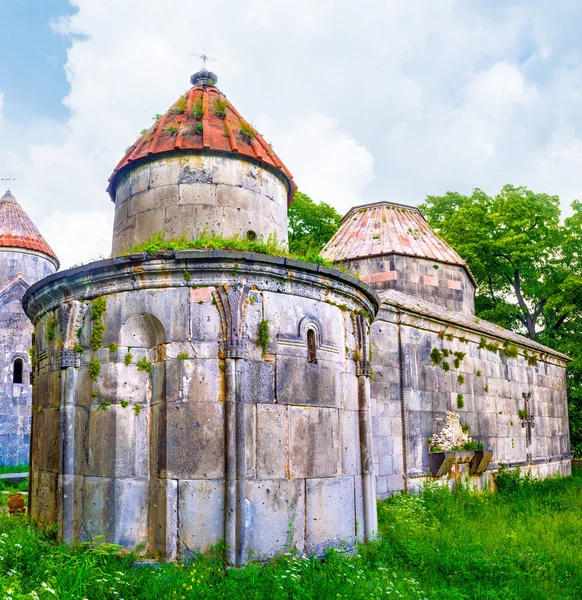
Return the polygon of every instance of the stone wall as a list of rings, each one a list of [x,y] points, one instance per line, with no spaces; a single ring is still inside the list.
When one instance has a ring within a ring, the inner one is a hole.
[[[27,464],[29,459],[31,407],[32,391],[30,383],[30,365],[29,352],[33,327],[22,308],[21,300],[29,284],[34,282],[54,272],[55,268],[52,262],[38,254],[3,249],[0,253],[0,435],[0,465]],[[14,383],[14,366],[16,358],[23,361],[22,383]]]
[[[368,379],[359,364],[367,353],[366,325],[360,312],[376,312],[377,298],[351,276],[285,259],[236,253],[179,252],[164,260],[113,259],[57,275],[30,290],[24,303],[36,326],[38,359],[33,411],[33,452],[30,515],[60,524],[65,541],[104,534],[105,540],[131,547],[141,544],[172,557],[186,557],[225,538],[235,565],[251,558],[265,558],[294,545],[299,551],[320,553],[328,546],[371,538],[376,528],[374,478],[372,473]],[[71,351],[78,344],[88,349],[95,340],[96,322],[106,325],[98,350]],[[95,321],[89,301],[98,296],[106,301],[106,311]],[[60,324],[54,344],[45,338],[47,320],[56,317]],[[310,329],[315,335],[316,362],[308,362],[307,339]],[[261,344],[259,330],[269,329]]]
[[[188,155],[181,154],[167,157],[136,166],[122,175],[116,187],[112,256],[117,256],[132,249],[137,244],[157,233],[164,233],[168,239],[186,234],[193,239],[203,231],[221,233],[227,237],[237,234],[244,238],[249,233],[266,238],[274,234],[281,243],[287,244],[287,213],[288,191],[282,177],[263,167],[236,157]]]
[[[491,473],[502,464],[522,467],[544,476],[556,472],[568,473],[570,455],[564,356],[545,352],[541,345],[515,344],[520,356],[513,358],[480,347],[483,336],[489,344],[497,344],[503,349],[503,338],[486,334],[477,329],[480,325],[477,318],[474,328],[460,325],[452,315],[448,321],[419,314],[384,303],[371,331],[373,379],[371,385],[374,415],[377,485],[380,498],[404,488],[407,479],[408,489],[417,489],[427,477],[429,470],[429,440],[444,427],[447,409],[458,411],[461,422],[470,425],[472,437],[494,453],[488,473],[475,483],[479,485],[491,480]],[[526,408],[524,394],[530,394],[530,413],[533,418],[530,441],[526,440],[528,428],[518,413]],[[450,352],[438,365],[433,366],[431,355],[433,348]],[[465,355],[456,368],[454,351]],[[458,394],[462,394],[462,409],[457,406]],[[450,364],[450,371],[443,368],[443,362]],[[534,359],[528,364],[525,353]]]
[[[439,306],[443,306],[453,311],[469,315],[474,314],[474,305],[475,285],[464,267],[411,256],[391,254],[346,261],[344,266],[356,273],[361,280],[377,291],[392,289],[426,301]]]

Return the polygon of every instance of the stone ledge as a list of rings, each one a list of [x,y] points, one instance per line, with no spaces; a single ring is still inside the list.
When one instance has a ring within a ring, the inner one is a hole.
[[[374,291],[355,277],[325,266],[299,261],[285,257],[246,252],[215,250],[189,250],[159,253],[154,255],[138,254],[99,261],[53,274],[31,286],[23,297],[23,307],[29,318],[33,321],[44,313],[73,298],[91,299],[98,296],[141,289],[218,286],[227,281],[236,283],[246,279],[247,285],[255,285],[260,289],[322,299],[324,295],[329,302],[329,292],[337,295],[337,305],[346,305],[352,311],[364,307],[375,317],[380,305],[380,299]],[[184,280],[184,271],[188,271],[192,277],[189,281]]]

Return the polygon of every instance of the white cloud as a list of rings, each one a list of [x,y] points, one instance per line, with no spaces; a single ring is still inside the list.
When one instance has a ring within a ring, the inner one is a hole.
[[[332,203],[342,212],[354,204],[385,199],[413,204],[452,188],[466,193],[478,186],[493,194],[507,181],[562,195],[564,204],[582,195],[582,116],[579,83],[582,79],[582,45],[577,26],[582,16],[582,7],[570,2],[567,10],[538,0],[514,0],[504,4],[393,0],[365,0],[356,7],[347,0],[312,2],[305,0],[193,3],[182,0],[73,1],[79,12],[53,25],[62,35],[73,35],[66,68],[71,91],[64,100],[71,117],[63,123],[42,120],[33,115],[24,122],[1,121],[0,165],[18,179],[13,190],[67,266],[109,251],[113,206],[104,190],[113,167],[141,129],[149,125],[154,114],[164,112],[188,86],[189,76],[200,64],[190,53],[203,50],[220,60],[208,65],[219,74],[219,85],[242,114],[260,128],[292,172],[300,188],[316,199]]]
[[[297,121],[291,131],[273,134],[274,145],[278,154],[284,157],[287,164],[292,165],[294,178],[299,182],[303,191],[319,201],[324,201],[336,207],[341,213],[345,213],[353,206],[364,202],[364,189],[374,178],[373,168],[375,160],[368,150],[347,133],[339,130],[337,120],[322,114],[314,114]]]

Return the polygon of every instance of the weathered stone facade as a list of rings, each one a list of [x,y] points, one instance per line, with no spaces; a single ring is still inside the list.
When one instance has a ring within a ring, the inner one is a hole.
[[[30,285],[54,272],[57,266],[56,260],[39,251],[20,246],[28,242],[19,236],[16,227],[25,216],[11,194],[0,198],[0,465],[28,464],[29,460],[30,436],[30,421],[32,398],[32,389],[30,381],[30,366],[29,349],[31,348],[33,327],[23,310],[21,301],[24,294]],[[5,217],[3,203],[11,203],[10,210],[16,210],[20,221],[16,224]]]
[[[203,232],[220,232],[227,237],[234,235],[260,237],[276,236],[280,243],[287,244],[287,206],[288,190],[283,177],[269,169],[245,159],[215,155],[173,155],[140,165],[120,176],[115,193],[115,216],[112,257],[128,252],[137,244],[161,232],[169,239],[187,235],[193,239]]]
[[[342,262],[344,267],[357,274],[360,279],[378,292],[390,289],[448,308],[453,311],[470,315],[474,314],[475,285],[469,275],[466,268],[423,258],[394,254],[387,256],[366,257]]]
[[[429,441],[445,424],[447,410],[458,411],[461,422],[470,425],[471,437],[493,452],[493,460],[486,473],[474,478],[475,485],[492,484],[492,476],[501,464],[531,470],[534,475],[544,476],[555,473],[569,474],[571,468],[565,375],[566,357],[527,339],[480,320],[455,314],[397,292],[380,293],[383,304],[371,331],[373,380],[371,384],[374,411],[375,460],[379,498],[403,489],[416,490],[429,476]],[[483,347],[483,340],[503,348],[504,341],[515,345],[518,356],[513,358]],[[431,357],[433,348],[449,353],[435,366]],[[451,474],[458,480],[469,474],[464,466]],[[520,412],[528,409],[530,425]],[[462,394],[462,409],[457,406],[458,394]],[[446,361],[451,370],[442,368]],[[463,355],[457,366],[453,362]]]
[[[24,305],[36,326],[37,360],[33,419],[31,515],[60,524],[65,540],[84,539],[97,535],[132,548],[140,544],[171,557],[184,557],[226,539],[232,564],[270,556],[292,543],[303,552],[319,552],[331,545],[371,538],[376,530],[375,483],[372,471],[371,419],[367,353],[367,323],[362,314],[375,314],[378,298],[355,279],[331,270],[281,258],[226,252],[178,252],[166,258],[131,257],[106,261],[54,275],[31,288]],[[107,307],[100,319],[94,319],[93,298],[103,298]],[[59,322],[53,343],[46,338],[47,322]],[[308,340],[310,330],[314,334],[316,359],[309,362]],[[90,349],[101,322],[105,327],[97,349]],[[269,334],[258,339],[266,323]]]

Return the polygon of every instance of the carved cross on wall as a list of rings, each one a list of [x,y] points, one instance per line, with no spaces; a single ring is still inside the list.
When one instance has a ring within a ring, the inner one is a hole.
[[[532,429],[534,425],[534,418],[531,412],[531,392],[526,393],[522,393],[524,400],[524,406],[526,417],[522,421],[522,427],[526,428],[526,448],[530,448],[532,441]],[[532,459],[532,454],[527,452],[527,459],[530,463]]]

